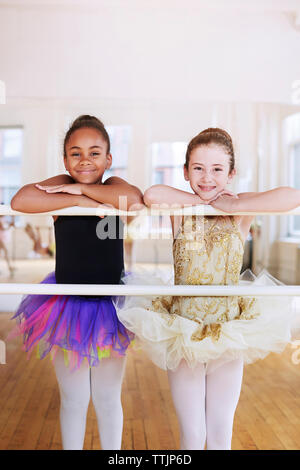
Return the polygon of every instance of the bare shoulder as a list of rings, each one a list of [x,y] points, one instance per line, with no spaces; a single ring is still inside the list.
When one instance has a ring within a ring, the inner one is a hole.
[[[121,178],[116,176],[113,176],[105,180],[103,184],[106,185],[120,184],[124,184],[129,185],[129,183],[125,180]]]

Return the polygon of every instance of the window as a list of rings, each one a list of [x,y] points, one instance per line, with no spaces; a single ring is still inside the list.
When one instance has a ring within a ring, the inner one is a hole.
[[[185,191],[191,191],[188,182],[184,181],[183,171],[183,167],[185,160],[185,156],[187,145],[185,142],[166,142],[162,143],[153,143],[151,151],[152,155],[153,169],[152,173],[153,177],[152,184],[163,184],[172,186]]]
[[[161,184],[168,185],[185,191],[192,192],[189,183],[184,178],[183,171],[183,167],[185,160],[185,155],[187,147],[187,143],[183,142],[163,142],[161,143],[153,143],[151,149],[152,161],[153,165],[152,172],[152,184]],[[169,216],[153,216],[151,221],[149,220],[149,232],[153,233],[160,232],[164,237],[164,233],[170,233],[171,229],[170,220]]]
[[[300,142],[293,144],[291,148],[290,172],[290,185],[295,188],[300,189]],[[300,216],[289,216],[289,231],[292,236],[300,236]]]
[[[111,144],[112,164],[111,168],[105,172],[105,179],[106,179],[112,176],[117,176],[126,179],[127,177],[127,170],[128,162],[129,148],[131,137],[131,126],[106,126],[106,129],[109,135]]]
[[[0,127],[0,203],[9,205],[12,198],[21,185],[21,165],[23,145],[23,129],[20,127]]]
[[[287,171],[287,178],[285,178],[284,183],[300,190],[300,113],[298,112],[286,117],[283,122],[283,141],[285,145],[288,157],[287,162],[288,162]],[[292,215],[287,217],[288,223],[287,231],[289,236],[299,238],[300,236],[300,216]]]

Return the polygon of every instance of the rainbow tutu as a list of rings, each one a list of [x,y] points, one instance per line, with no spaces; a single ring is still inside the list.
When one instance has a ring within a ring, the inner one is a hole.
[[[79,368],[83,360],[87,359],[89,366],[97,366],[101,359],[113,355],[124,356],[135,335],[127,330],[117,317],[115,308],[110,296],[91,297],[67,295],[27,295],[22,301],[17,311],[12,319],[17,319],[17,326],[8,338],[23,334],[23,348],[29,355],[36,346],[38,357],[42,359],[49,354],[52,359],[60,348],[64,351],[66,364],[72,368]],[[53,271],[41,283],[55,284],[56,280]]]

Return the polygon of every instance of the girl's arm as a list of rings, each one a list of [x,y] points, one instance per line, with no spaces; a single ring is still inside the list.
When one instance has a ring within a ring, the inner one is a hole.
[[[40,213],[63,208],[75,206],[94,207],[98,207],[99,203],[91,200],[84,196],[60,193],[56,194],[49,194],[39,189],[33,184],[29,184],[22,187],[11,200],[11,208],[17,211],[29,213]],[[69,184],[74,182],[70,176],[62,174],[43,181],[37,184],[46,185]]]
[[[261,193],[257,192],[242,193],[238,194],[238,198],[234,198],[226,195],[222,195],[210,204],[215,208],[229,213],[238,212],[253,212],[253,215],[235,216],[236,221],[239,223],[240,228],[245,240],[249,232],[252,221],[255,217],[254,213],[258,211],[267,212],[283,212],[288,211],[300,206],[300,190],[289,187],[281,187]]]
[[[40,185],[39,188],[49,194],[58,194],[67,193],[71,195],[81,195],[89,198],[104,204],[110,205],[118,209],[127,211],[137,209],[138,205],[140,209],[143,205],[142,192],[136,187],[129,184],[124,180],[118,177],[111,177],[102,184],[85,184],[81,183],[65,184]]]
[[[101,200],[102,203],[112,204],[115,208],[123,210],[135,210],[135,208],[142,209],[144,206],[142,193],[138,187],[131,185],[121,178],[113,176],[107,179],[102,186],[104,186],[105,193],[102,197],[107,198],[107,202]],[[119,198],[123,196],[126,196],[127,206],[123,209],[123,203]],[[92,197],[86,192],[89,188],[84,191],[85,195]],[[100,199],[94,198],[98,201]]]
[[[289,211],[299,206],[300,206],[300,190],[289,187],[279,187],[269,191],[253,193],[244,193],[238,194],[238,198],[233,198],[226,195],[222,195],[211,203],[212,206],[225,212],[231,213],[236,212],[255,212],[259,211],[266,212],[284,212]]]
[[[146,206],[150,207],[153,205],[158,205],[163,204],[165,209],[165,205],[168,205],[174,208],[177,207],[182,207],[192,205],[198,205],[206,203],[196,194],[184,191],[165,185],[154,185],[145,191],[144,196],[144,202]],[[178,232],[182,220],[182,216],[178,215],[170,215],[173,237],[175,237]]]
[[[164,204],[172,206],[182,207],[190,205],[197,205],[204,204],[204,201],[196,194],[184,191],[165,185],[154,185],[146,190],[144,194],[144,202],[146,206],[151,207],[151,205]]]

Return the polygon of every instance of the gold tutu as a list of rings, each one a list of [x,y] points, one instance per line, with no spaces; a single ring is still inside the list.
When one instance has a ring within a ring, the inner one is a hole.
[[[195,297],[174,296],[156,297],[132,297],[126,296],[123,305],[117,304],[116,309],[119,319],[127,329],[136,334],[137,342],[156,365],[163,369],[175,369],[183,359],[191,367],[195,367],[199,362],[207,364],[207,370],[212,369],[213,364],[221,364],[241,357],[246,364],[265,357],[271,352],[281,353],[292,340],[292,332],[296,314],[292,297],[240,297],[236,296],[212,297],[203,296]],[[173,246],[175,284],[204,285],[283,285],[265,270],[257,278],[248,270],[240,277],[239,275],[243,259],[243,241],[233,217],[209,217],[189,216],[185,220]],[[132,275],[124,279],[124,283],[156,285],[164,283],[160,279],[146,275]]]

